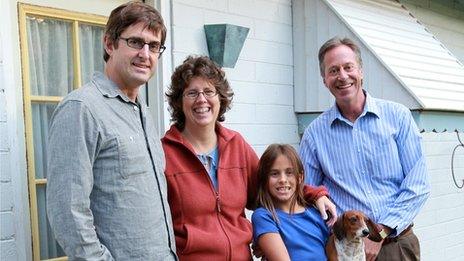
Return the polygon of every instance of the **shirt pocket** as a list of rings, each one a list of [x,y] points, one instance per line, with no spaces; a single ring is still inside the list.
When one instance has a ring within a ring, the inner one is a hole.
[[[119,150],[119,157],[120,173],[124,179],[126,179],[136,175],[145,174],[149,173],[152,168],[151,160],[145,139],[146,138],[142,135],[133,134],[135,135],[123,136],[118,136]]]

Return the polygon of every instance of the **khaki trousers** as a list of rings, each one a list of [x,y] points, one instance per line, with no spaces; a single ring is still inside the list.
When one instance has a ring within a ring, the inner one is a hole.
[[[405,234],[400,236],[395,240],[387,244],[383,245],[377,257],[376,261],[413,261],[420,260],[420,248],[419,241],[417,237],[411,230]]]

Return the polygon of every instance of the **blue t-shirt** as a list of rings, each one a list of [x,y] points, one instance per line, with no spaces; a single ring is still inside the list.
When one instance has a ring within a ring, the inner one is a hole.
[[[304,212],[300,213],[295,213],[291,215],[278,209],[276,211],[280,224],[274,221],[270,212],[262,207],[255,210],[252,217],[254,242],[257,242],[260,235],[267,233],[279,233],[285,245],[290,256],[291,260],[327,260],[325,252],[325,247],[329,232],[327,226],[317,210],[313,208],[306,208]]]

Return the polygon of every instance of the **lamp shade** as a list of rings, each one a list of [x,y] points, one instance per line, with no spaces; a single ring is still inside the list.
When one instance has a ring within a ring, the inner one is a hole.
[[[250,28],[235,25],[227,24],[212,24],[210,25],[204,25],[208,49],[210,58],[222,67],[234,68],[235,65],[246,38]]]

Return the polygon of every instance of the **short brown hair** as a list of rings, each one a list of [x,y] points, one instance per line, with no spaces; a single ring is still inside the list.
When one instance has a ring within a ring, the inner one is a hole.
[[[166,37],[166,28],[163,20],[159,12],[153,7],[138,1],[130,1],[130,2],[120,5],[111,12],[105,30],[105,34],[113,44],[116,49],[118,46],[118,39],[127,27],[141,22],[144,23],[145,27],[156,33],[161,33],[161,45],[164,45]],[[104,49],[104,62],[108,61],[109,57],[108,53]]]
[[[325,73],[325,67],[324,62],[325,54],[332,49],[342,45],[344,45],[348,47],[356,54],[356,58],[360,69],[361,67],[362,69],[362,59],[360,49],[359,47],[354,41],[347,37],[343,38],[337,36],[332,38],[327,41],[320,47],[318,57],[321,76],[324,77]]]
[[[217,121],[221,122],[225,120],[225,112],[230,109],[232,100],[234,94],[225,76],[225,72],[216,64],[206,56],[188,56],[181,65],[176,68],[171,78],[171,83],[166,94],[171,114],[171,119],[177,127],[182,131],[185,126],[185,116],[182,109],[183,92],[188,86],[194,77],[199,77],[207,81],[213,85],[218,92],[220,103],[220,108]]]
[[[294,209],[297,202],[299,205],[306,207],[307,203],[304,197],[304,170],[303,165],[295,149],[291,146],[287,144],[270,144],[262,155],[259,161],[258,172],[258,195],[257,197],[258,205],[267,209],[272,215],[275,221],[279,222],[275,209],[272,197],[270,194],[268,185],[271,168],[276,160],[280,155],[287,157],[290,162],[295,174],[295,177],[298,183],[296,188],[295,195],[292,197],[290,207],[290,214],[294,213]]]

